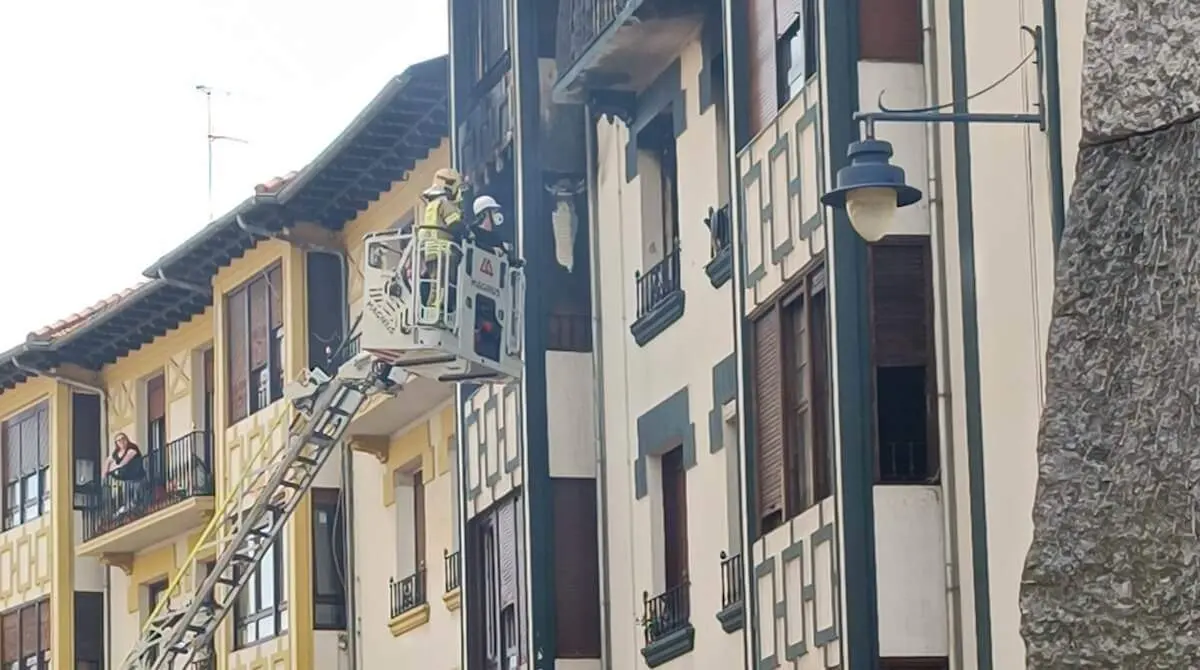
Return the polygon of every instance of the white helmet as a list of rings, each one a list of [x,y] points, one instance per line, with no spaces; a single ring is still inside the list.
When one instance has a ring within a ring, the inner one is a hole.
[[[474,215],[478,217],[482,214],[489,211],[499,212],[501,208],[497,201],[491,196],[483,195],[475,198],[473,206]]]

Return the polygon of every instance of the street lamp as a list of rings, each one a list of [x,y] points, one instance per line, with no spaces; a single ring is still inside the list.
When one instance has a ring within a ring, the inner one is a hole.
[[[990,90],[1015,74],[1032,58],[1038,69],[1038,96],[1035,113],[953,113],[936,111],[947,106],[908,110],[894,110],[881,107],[880,111],[855,113],[854,120],[863,126],[863,139],[850,144],[847,151],[850,164],[838,170],[835,188],[821,196],[821,202],[829,207],[845,210],[853,228],[867,242],[878,241],[892,232],[891,226],[898,208],[916,204],[923,197],[920,190],[906,183],[904,169],[889,163],[894,152],[891,143],[875,137],[875,125],[880,122],[935,123],[949,122],[960,123],[1024,124],[1037,125],[1042,131],[1047,128],[1045,91],[1041,83],[1044,67],[1042,28],[1022,27],[1034,40],[1033,50],[1017,67],[982,92]]]

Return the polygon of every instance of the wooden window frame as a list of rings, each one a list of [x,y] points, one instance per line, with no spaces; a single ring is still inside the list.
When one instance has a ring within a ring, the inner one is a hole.
[[[0,665],[7,670],[11,668],[19,670],[46,670],[51,667],[50,630],[52,623],[50,615],[50,605],[48,597],[37,601],[23,604],[0,614]],[[10,639],[8,632],[10,623],[15,616],[15,639]],[[32,618],[32,642],[25,623]],[[10,648],[15,642],[16,654],[11,653]]]
[[[650,261],[643,261],[643,270],[648,270],[668,257],[676,249],[680,234],[680,206],[679,183],[678,140],[674,133],[673,105],[667,105],[637,132],[637,149],[651,156],[655,163],[658,178],[653,184],[642,180],[641,189],[653,188],[659,199],[659,206],[656,221],[649,216],[644,216],[643,225],[658,226],[660,249],[658,257]]]
[[[760,361],[758,351],[754,355],[753,374],[756,473],[758,480],[758,534],[762,535],[782,526],[832,494],[831,464],[832,460],[828,421],[832,407],[828,339],[828,296],[823,259],[817,258],[798,274],[776,297],[760,306],[751,317],[755,328],[768,319],[773,319],[778,340],[777,349],[771,361]],[[760,371],[761,366],[774,366],[783,372],[774,392],[780,395],[779,430],[782,436],[782,456],[781,460],[782,494],[778,510],[765,499],[760,483],[764,480],[764,429],[759,411]],[[804,346],[805,362],[803,377],[797,375],[796,346]],[[824,330],[814,353],[814,314],[821,314],[820,327]],[[793,320],[798,311],[802,318],[802,337],[797,339]],[[796,381],[803,378],[808,391],[801,397]],[[811,308],[818,295],[823,306],[819,313]],[[803,425],[796,424],[795,415],[804,413]]]
[[[345,539],[345,509],[341,499],[341,491],[336,488],[314,488],[312,492],[313,590],[313,611],[314,630],[343,630],[347,627],[345,577],[347,553]],[[319,548],[322,542],[328,543],[330,564],[326,563]],[[334,587],[329,593],[323,588],[322,582],[332,574]],[[320,614],[324,611],[337,612],[335,618],[330,620]]]
[[[687,473],[684,463],[682,447],[675,447],[662,455],[659,460],[660,464],[664,541],[663,565],[664,569],[664,591],[688,584],[690,564],[688,534]]]
[[[49,512],[50,508],[49,449],[49,404],[44,401],[19,413],[0,423],[0,458],[3,462],[4,485],[3,506],[3,529],[8,530],[32,521]],[[28,438],[36,441],[32,447],[25,443]]]
[[[225,334],[228,350],[228,425],[232,425],[281,399],[284,376],[285,354],[283,350],[284,336],[283,301],[284,282],[281,261],[277,261],[225,295],[226,325]],[[254,340],[256,323],[264,323],[266,351],[261,362],[256,365]],[[255,315],[256,300],[265,304],[265,314]]]
[[[161,449],[168,443],[166,418],[167,414],[166,380],[165,371],[161,370],[155,374],[145,379],[144,383],[146,398],[146,439],[145,443],[149,452]]]

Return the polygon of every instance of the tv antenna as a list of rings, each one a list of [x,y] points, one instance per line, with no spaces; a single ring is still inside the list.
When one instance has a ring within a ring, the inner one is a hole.
[[[214,144],[219,141],[228,141],[243,144],[250,144],[246,139],[214,133],[212,98],[214,94],[229,96],[233,94],[229,91],[202,84],[195,85],[195,90],[205,96],[206,113],[207,167],[207,183],[208,221],[212,221],[215,215],[213,205],[214,179]]]

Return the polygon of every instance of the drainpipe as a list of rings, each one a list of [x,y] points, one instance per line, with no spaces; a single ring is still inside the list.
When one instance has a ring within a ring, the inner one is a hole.
[[[930,234],[935,266],[935,316],[939,326],[935,331],[938,415],[941,419],[939,427],[942,499],[944,507],[942,522],[945,540],[944,554],[950,667],[963,668],[962,597],[960,583],[961,565],[958,500],[955,494],[956,482],[955,418],[951,390],[951,359],[948,347],[950,328],[949,306],[950,302],[949,281],[946,262],[950,254],[945,236],[946,225],[944,204],[942,198],[943,169],[941,136],[938,128],[930,124],[923,124],[926,140],[928,182],[927,189],[931,228]],[[940,105],[938,44],[936,38],[936,0],[923,0],[924,10],[926,107]]]
[[[606,414],[604,400],[604,362],[600,313],[602,293],[602,287],[597,275],[600,264],[600,256],[597,242],[599,233],[598,217],[596,129],[590,105],[584,105],[590,263],[593,391],[594,415],[593,430],[596,456],[598,503],[598,520],[601,602],[602,668],[612,670],[611,639],[611,608],[609,579],[610,569],[608,520],[607,457],[605,427]]]
[[[1057,0],[1043,0],[1043,53],[1046,61],[1042,66],[1045,77],[1045,109],[1041,110],[1046,117],[1046,138],[1048,146],[1052,241],[1056,259],[1066,218],[1066,197],[1064,180],[1061,109],[1061,93],[1058,36]]]
[[[60,383],[97,395],[100,403],[100,432],[102,445],[107,440],[108,424],[108,395],[105,389],[66,378],[52,370],[41,370],[24,366],[15,355],[11,361],[14,367],[30,375],[48,378]],[[112,627],[111,566],[105,565],[104,580],[105,610],[104,615],[105,657],[107,661],[112,659]],[[49,343],[34,343],[48,348]],[[97,471],[96,476],[101,476]]]
[[[341,446],[340,474],[342,479],[341,502],[344,512],[344,536],[346,551],[346,564],[344,568],[343,583],[345,592],[347,629],[346,640],[346,649],[349,662],[349,670],[357,670],[361,663],[359,642],[360,628],[358,620],[356,590],[357,585],[355,536],[353,452],[344,440]],[[249,234],[269,239],[277,239],[302,250],[326,253],[337,256],[345,289],[348,285],[347,260],[344,250],[297,240],[283,231],[272,231],[250,225],[240,213],[234,218],[238,227]],[[343,301],[341,331],[344,340],[348,336],[349,306],[347,301]]]

